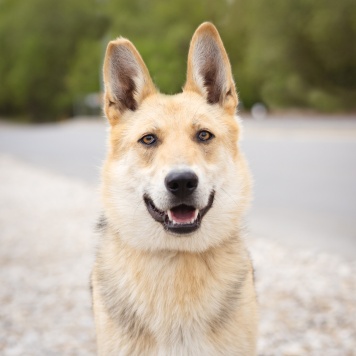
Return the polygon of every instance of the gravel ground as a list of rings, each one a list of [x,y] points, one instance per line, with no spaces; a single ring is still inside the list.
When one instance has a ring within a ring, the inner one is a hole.
[[[89,290],[89,276],[93,259],[95,245],[94,224],[100,211],[99,196],[96,187],[77,180],[61,177],[30,166],[5,156],[0,156],[0,285],[0,354],[5,356],[16,355],[95,355],[94,333]],[[250,236],[247,241],[253,258],[256,271],[256,283],[261,309],[259,354],[264,356],[271,355],[342,355],[356,355],[356,262],[347,261],[338,257],[308,250],[298,250],[275,243],[260,236]]]

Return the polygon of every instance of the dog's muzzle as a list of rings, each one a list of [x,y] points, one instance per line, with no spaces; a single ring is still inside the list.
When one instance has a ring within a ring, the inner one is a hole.
[[[194,206],[194,200],[192,197],[194,192],[198,186],[199,180],[197,175],[192,170],[173,170],[165,177],[165,186],[170,197],[172,207],[165,211],[159,209],[148,194],[144,194],[144,201],[148,211],[154,220],[162,224],[164,229],[175,234],[188,234],[193,232],[198,229],[204,216],[212,206],[214,199],[214,190],[210,194],[207,206],[202,209],[199,209]]]

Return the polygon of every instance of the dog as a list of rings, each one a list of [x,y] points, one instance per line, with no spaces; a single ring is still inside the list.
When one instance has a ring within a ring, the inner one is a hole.
[[[192,38],[189,50],[186,82],[181,93],[174,95],[162,95],[155,86],[139,53],[129,40],[120,37],[108,44],[103,68],[105,86],[104,111],[110,125],[109,150],[103,169],[102,188],[104,215],[100,224],[101,234],[91,280],[98,355],[242,355],[256,355],[258,313],[251,260],[242,240],[243,218],[250,201],[251,183],[249,169],[238,145],[241,129],[236,113],[238,99],[228,57],[217,29],[210,23],[204,23],[197,28]]]

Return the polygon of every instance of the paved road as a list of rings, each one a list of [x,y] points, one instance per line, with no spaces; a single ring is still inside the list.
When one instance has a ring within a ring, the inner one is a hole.
[[[334,120],[324,120],[316,119],[312,121],[293,119],[285,121],[275,120],[260,122],[247,122],[244,148],[255,177],[255,200],[251,216],[251,230],[256,234],[273,238],[283,242],[298,246],[310,246],[330,252],[340,253],[351,259],[356,259],[356,120],[344,120],[340,118]]]
[[[104,119],[100,120],[83,120],[79,119],[68,122],[52,124],[34,125],[30,126],[24,125],[9,125],[0,121],[0,152],[11,154],[33,164],[47,168],[58,173],[80,178],[93,183],[97,183],[99,179],[100,169],[106,150],[106,131],[107,127]]]
[[[288,119],[271,118],[261,121],[245,120],[245,131],[243,145],[255,178],[255,200],[249,217],[251,234],[274,239],[293,246],[308,246],[313,248],[341,254],[351,259],[356,259],[356,118],[345,118],[341,117],[330,119],[314,118],[310,120],[289,117]],[[30,163],[50,170],[94,183],[98,182],[99,168],[105,154],[106,130],[107,126],[104,120],[82,120],[63,123],[34,126],[19,126],[0,123],[0,153],[7,153]]]

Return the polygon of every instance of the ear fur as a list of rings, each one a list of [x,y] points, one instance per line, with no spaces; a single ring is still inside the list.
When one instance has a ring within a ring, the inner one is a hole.
[[[139,53],[132,43],[128,40],[123,38],[118,38],[108,44],[105,57],[104,64],[105,103],[104,108],[107,116],[111,124],[115,124],[121,115],[127,110],[135,111],[141,102],[148,96],[156,92],[156,89],[152,81],[147,68]]]
[[[227,111],[235,112],[238,101],[236,90],[232,75],[230,63],[221,39],[217,30],[212,23],[206,22],[199,26],[192,38],[189,51],[188,58],[187,80],[183,91],[194,91],[201,95],[211,104],[219,104]]]

